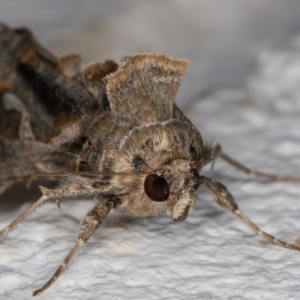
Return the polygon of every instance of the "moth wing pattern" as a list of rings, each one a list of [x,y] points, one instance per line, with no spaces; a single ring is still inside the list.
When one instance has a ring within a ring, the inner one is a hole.
[[[55,171],[44,167],[40,171],[36,164],[31,162],[36,161],[54,151],[58,150],[54,141],[51,146],[47,146],[54,137],[61,136],[60,140],[65,141],[64,134],[68,134],[68,126],[77,122],[88,115],[99,114],[105,109],[106,103],[103,78],[110,73],[116,71],[118,65],[112,61],[108,61],[87,66],[81,72],[81,61],[79,55],[70,55],[58,58],[40,45],[30,31],[25,28],[11,29],[4,24],[0,24],[0,46],[1,50],[0,63],[0,144],[0,176],[1,186],[0,191],[3,191],[14,182],[25,176],[31,176],[43,171]],[[81,143],[80,137],[75,136],[65,150],[70,151]],[[34,157],[29,157],[28,152],[34,153]],[[71,171],[71,167],[62,171]]]

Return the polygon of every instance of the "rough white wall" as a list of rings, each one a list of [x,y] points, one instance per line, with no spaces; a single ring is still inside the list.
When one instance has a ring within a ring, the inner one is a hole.
[[[141,219],[115,213],[111,214],[85,247],[80,250],[58,281],[37,299],[249,299],[299,299],[300,253],[271,244],[256,236],[238,219],[216,205],[204,186],[198,192],[199,200],[196,209],[184,223],[174,223],[166,217]],[[227,75],[229,86],[237,82],[238,89],[229,88],[212,92],[196,99],[185,106],[185,112],[197,126],[207,142],[220,142],[227,153],[247,165],[271,172],[300,175],[300,51],[297,40],[284,46],[284,50],[261,51],[258,67],[252,74],[244,67],[238,73],[233,65],[231,74],[227,58],[232,57],[232,64],[239,63],[247,65],[244,58],[249,56],[239,53],[239,47],[234,47],[235,53],[230,54],[225,42],[219,44],[227,55],[223,55],[218,46],[209,58],[214,67],[207,67],[209,78],[203,87],[201,80],[206,75],[201,69],[204,63],[203,57],[197,51],[198,43],[193,44],[195,36],[191,35],[183,48],[172,51],[172,45],[163,44],[165,48],[157,46],[149,47],[150,51],[163,52],[192,59],[193,79],[189,74],[190,84],[186,80],[180,97],[181,101],[192,99],[197,91],[205,87],[216,87]],[[57,208],[54,201],[47,203],[7,237],[0,240],[0,299],[30,299],[31,292],[45,283],[74,244],[78,222],[93,205],[93,200],[62,200],[62,213]],[[238,202],[241,210],[261,228],[291,243],[299,236],[300,189],[297,183],[271,183],[265,180],[259,180],[240,173],[224,162],[218,161],[213,172],[206,169],[203,173],[226,184]],[[50,31],[54,15],[60,23],[64,12],[67,17],[65,27],[72,22],[69,11],[75,11],[80,1],[74,1],[74,5],[63,5],[59,8],[45,10],[44,17],[37,14],[33,17],[21,9],[13,8],[11,2],[0,3],[0,17],[9,23],[8,12],[19,11],[19,17],[10,15],[13,24],[34,24],[43,39],[60,52],[60,47],[67,49],[66,33]],[[5,207],[4,202],[13,200],[1,197],[0,228],[4,227],[28,207],[31,202]],[[170,15],[165,24],[155,25],[156,16],[151,14],[156,31],[151,31],[149,25],[144,28],[134,24],[126,28],[135,28],[139,39],[134,42],[142,44],[140,32],[147,30],[146,44],[149,38],[156,39],[155,33],[172,28]],[[140,11],[132,6],[118,9],[126,21],[130,21],[130,15],[144,24],[136,14],[146,14],[146,3]],[[231,1],[230,12],[236,17],[238,35],[248,31],[242,27],[244,19],[238,20],[242,7]],[[112,38],[116,58],[128,52],[138,50],[128,43],[119,44]],[[72,50],[83,47],[75,37],[76,30],[82,28],[79,21],[78,28],[70,27]],[[107,8],[105,18],[114,12],[109,4],[103,2]],[[217,56],[225,65],[223,70],[214,61]],[[191,7],[200,16],[201,12],[195,9],[195,2],[187,1]],[[234,36],[233,25],[228,26],[229,36]],[[170,12],[168,1],[161,8]],[[95,48],[90,53],[92,59],[96,59]],[[115,32],[121,33],[122,24],[119,24]],[[174,1],[172,6],[180,10],[178,2]],[[37,11],[42,9],[33,5],[30,9]],[[48,28],[37,28],[40,24],[47,24]],[[95,35],[100,26],[96,28],[90,25]],[[91,43],[99,42],[94,34]],[[27,0],[25,4],[37,4],[32,0]],[[194,18],[194,24],[198,26],[199,18]],[[248,61],[256,59],[253,52]],[[104,58],[99,46],[99,58]],[[87,14],[80,20],[86,23]],[[184,48],[190,40],[191,47]],[[271,2],[263,1],[262,7]],[[221,77],[221,70],[227,71]],[[182,29],[184,35],[189,30]],[[200,1],[203,5],[208,1]],[[221,37],[221,27],[218,32]]]

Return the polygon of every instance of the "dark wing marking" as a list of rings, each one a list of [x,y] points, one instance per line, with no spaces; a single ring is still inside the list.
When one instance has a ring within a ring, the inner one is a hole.
[[[25,28],[21,28],[13,30],[0,23],[0,96],[7,92],[11,92],[22,102],[30,116],[30,122],[33,134],[38,141],[48,141],[54,136],[60,133],[62,127],[77,120],[84,115],[101,113],[107,104],[104,98],[105,90],[103,89],[95,96],[87,87],[80,69],[80,58],[76,55],[71,55],[58,59],[38,43],[30,31]],[[103,65],[100,81],[108,74],[116,70],[117,64],[110,62]]]

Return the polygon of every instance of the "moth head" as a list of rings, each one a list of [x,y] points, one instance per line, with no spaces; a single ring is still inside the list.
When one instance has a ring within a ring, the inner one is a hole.
[[[201,163],[203,149],[201,136],[195,127],[188,123],[178,120],[171,120],[166,122],[149,124],[144,126],[133,129],[121,142],[119,150],[117,154],[117,159],[111,161],[110,169],[119,174],[128,174],[130,175],[118,176],[113,177],[114,183],[113,185],[126,191],[118,208],[122,212],[140,216],[145,216],[162,214],[166,214],[174,220],[179,221],[184,220],[193,209],[196,203],[197,197],[197,189],[201,183],[199,173],[201,167]]]

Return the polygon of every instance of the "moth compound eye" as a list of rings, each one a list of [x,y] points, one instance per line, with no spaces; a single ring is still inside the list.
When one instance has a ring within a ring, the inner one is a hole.
[[[201,181],[201,179],[199,173],[197,169],[192,169],[191,171],[194,176],[194,181],[195,179],[194,184],[194,188],[197,190],[199,188]]]
[[[152,200],[158,202],[166,201],[169,197],[169,185],[167,181],[164,177],[156,175],[157,174],[151,174],[146,177],[146,178],[144,182],[144,190],[147,196]]]

